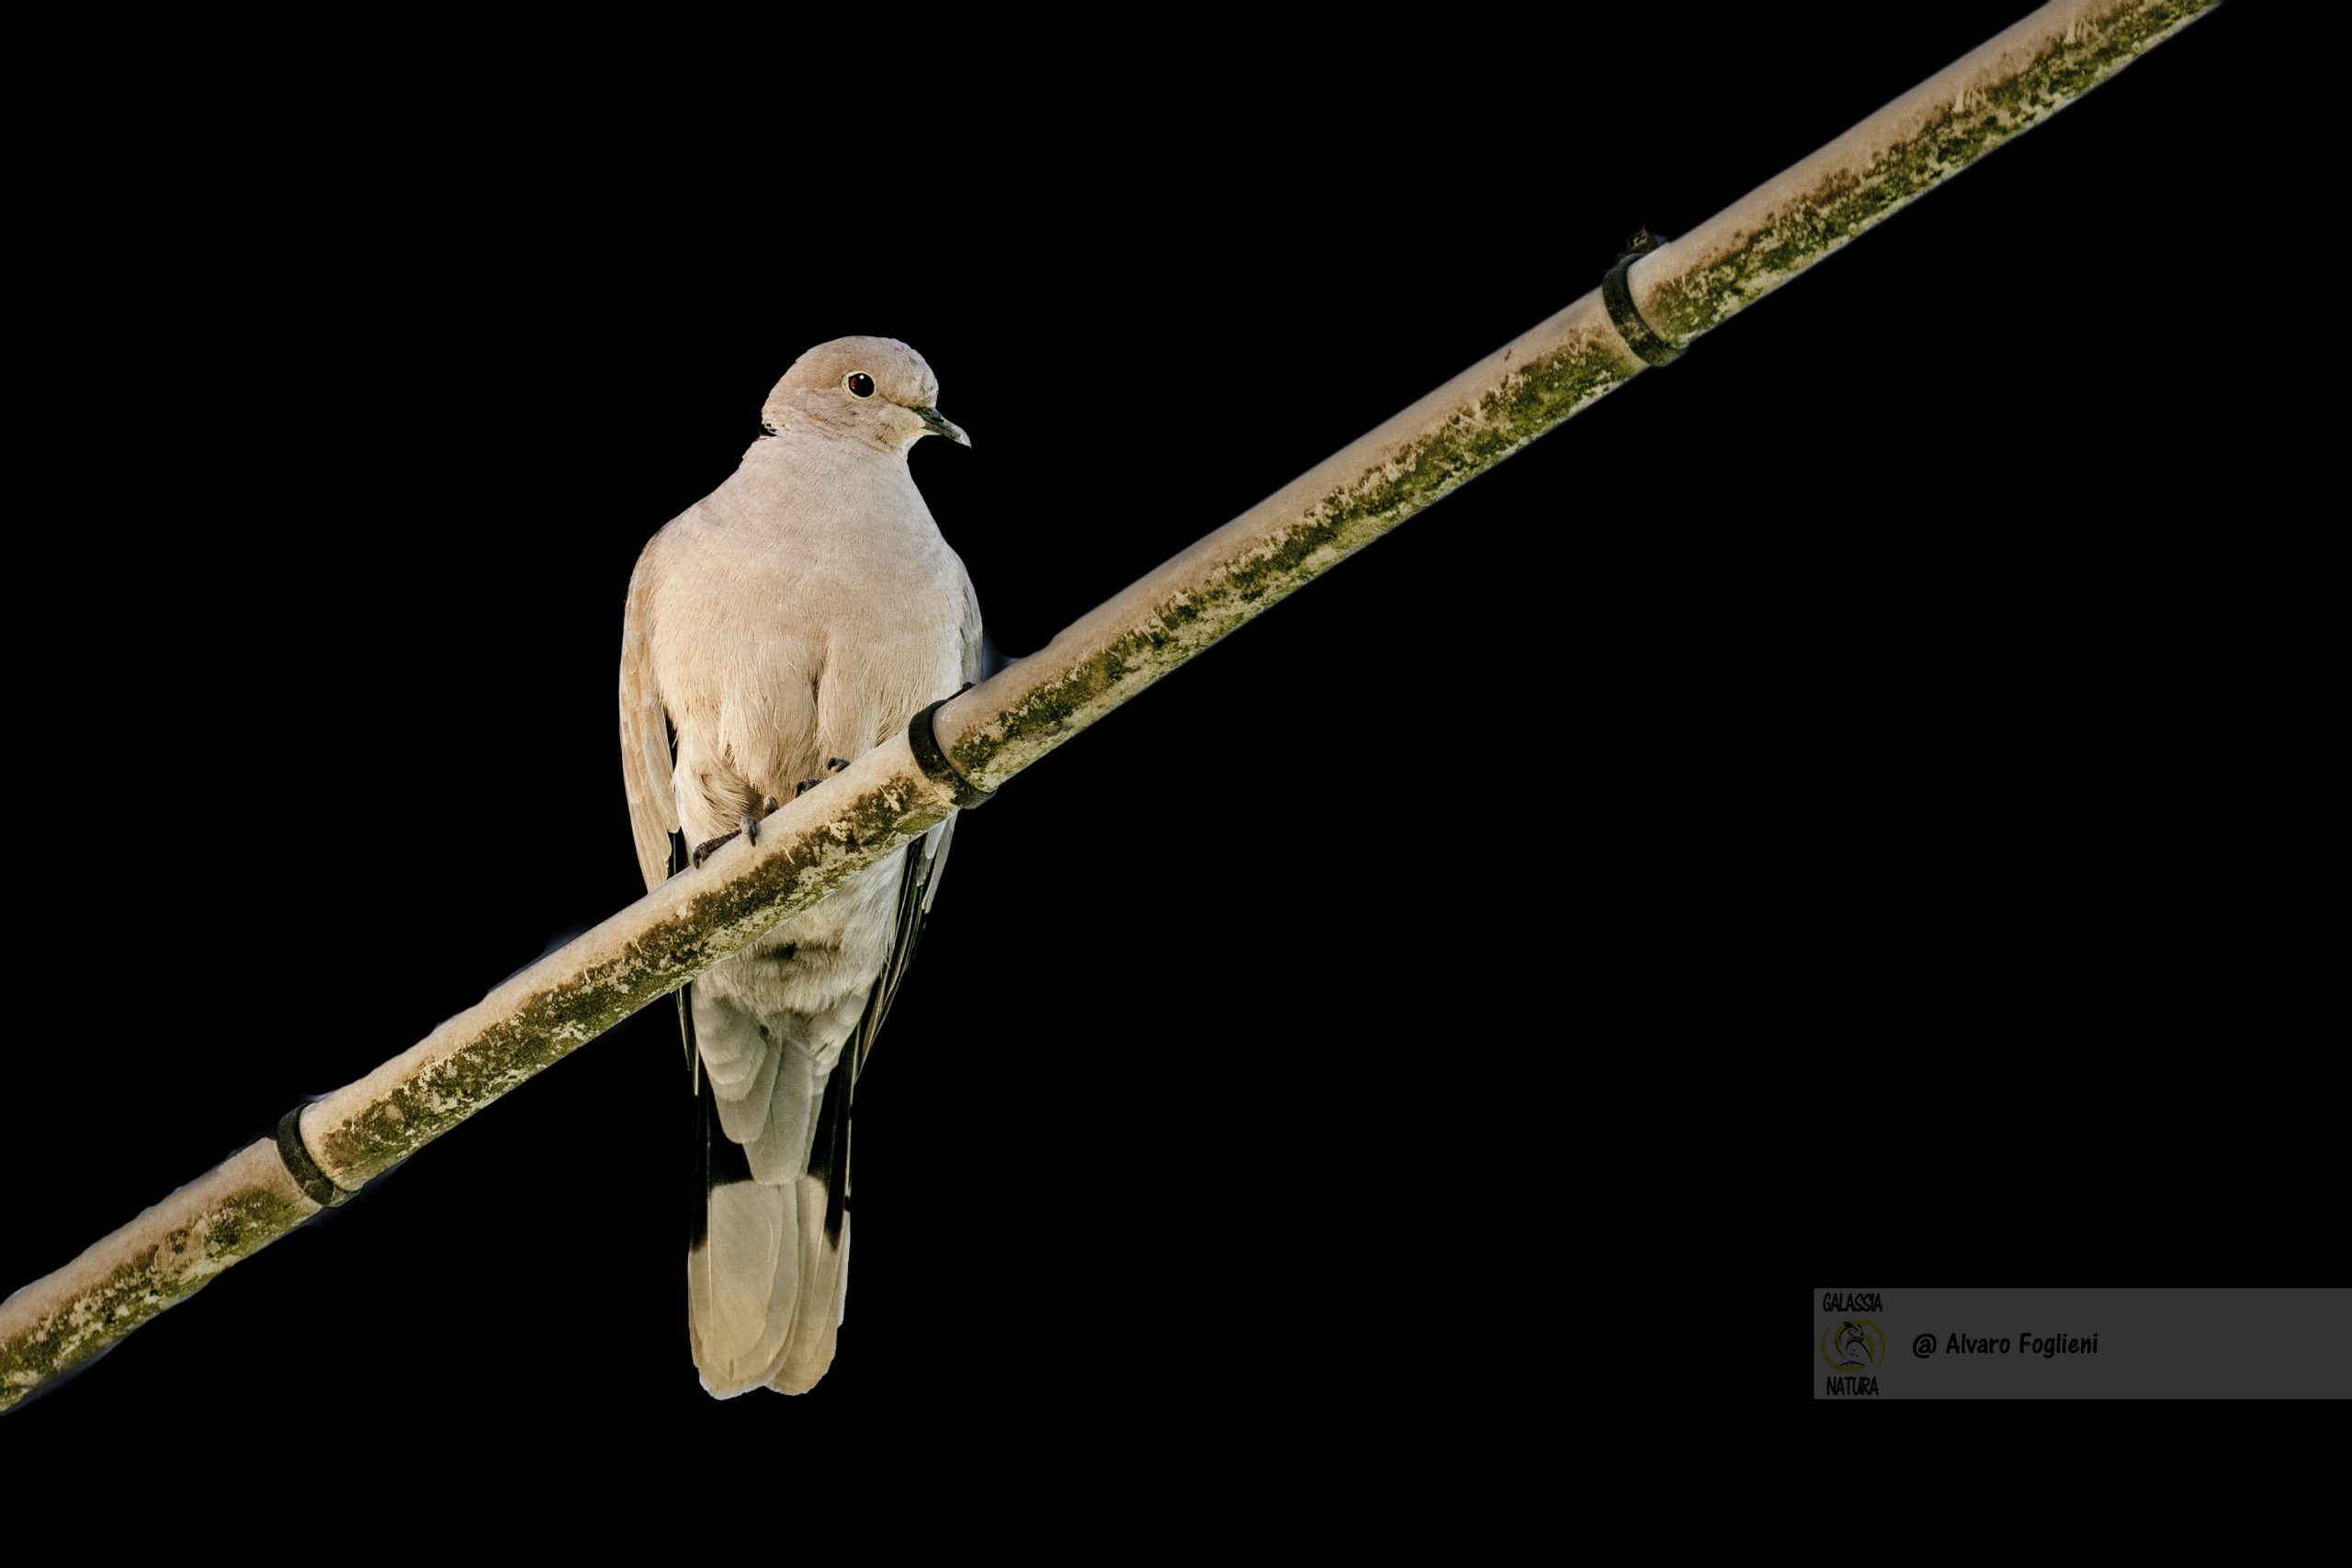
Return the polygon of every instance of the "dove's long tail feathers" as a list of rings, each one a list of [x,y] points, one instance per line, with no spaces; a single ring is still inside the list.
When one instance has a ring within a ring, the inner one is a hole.
[[[826,1081],[807,1175],[782,1183],[757,1180],[743,1149],[726,1134],[708,1083],[695,1096],[695,1139],[698,1173],[689,1250],[690,1334],[695,1359],[708,1392],[725,1398],[765,1385],[786,1393],[807,1392],[832,1362],[838,1326],[844,1314],[849,1221],[842,1189],[847,1165],[849,1065],[845,1055]]]
[[[757,1006],[757,981],[714,970],[711,984],[682,988],[681,1019],[694,1085],[694,1190],[689,1246],[690,1332],[695,1359],[708,1392],[726,1398],[762,1385],[794,1393],[811,1388],[831,1364],[845,1307],[852,1090],[911,954],[945,850],[945,825],[909,850],[896,889],[895,912],[884,888],[875,913],[892,931],[864,996],[845,998],[856,1021],[845,1036],[810,1013]],[[820,948],[781,941],[790,923],[743,956],[755,964],[822,968],[829,961]]]
[[[695,987],[690,983],[676,993],[693,1100],[693,1177],[689,1213],[689,1340],[706,1387],[714,1395],[729,1397],[763,1385],[800,1393],[814,1385],[831,1362],[846,1286],[847,1124],[854,1052],[843,1053],[827,1077],[805,1156],[805,1175],[780,1180],[786,1171],[767,1168],[759,1180],[746,1145],[728,1134],[718,1110],[719,1084],[706,1077],[696,1027]],[[716,1052],[730,1066],[746,1055],[763,1062],[762,1104],[782,1100],[785,1126],[771,1109],[762,1117],[762,1133],[777,1134],[761,1163],[773,1168],[778,1164],[773,1144],[797,1144],[792,1108],[796,1100],[803,1107],[798,1122],[806,1125],[806,1094],[775,1081],[804,1064],[757,1030],[760,1039],[747,1043],[740,1011],[723,998],[705,998],[703,1011],[736,1038]],[[684,867],[684,837],[673,837],[673,873]],[[789,1169],[804,1168],[804,1161],[786,1156]]]

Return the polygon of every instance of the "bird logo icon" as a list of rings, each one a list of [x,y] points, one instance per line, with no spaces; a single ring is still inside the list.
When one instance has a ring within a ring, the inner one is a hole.
[[[1821,1349],[1824,1359],[1833,1369],[1842,1371],[1864,1371],[1875,1367],[1883,1359],[1885,1341],[1883,1333],[1872,1321],[1866,1319],[1847,1319],[1826,1330],[1821,1339]]]

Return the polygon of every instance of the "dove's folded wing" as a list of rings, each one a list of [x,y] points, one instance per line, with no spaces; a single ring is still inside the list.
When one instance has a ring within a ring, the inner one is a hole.
[[[650,890],[672,873],[673,837],[681,828],[673,776],[673,762],[668,719],[657,682],[652,652],[652,590],[659,535],[640,556],[632,575],[626,602],[619,691],[619,710],[625,784],[636,848],[646,886]]]

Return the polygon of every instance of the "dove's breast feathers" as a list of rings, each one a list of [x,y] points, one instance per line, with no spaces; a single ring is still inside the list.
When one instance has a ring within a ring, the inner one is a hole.
[[[647,547],[631,591],[632,619],[641,614],[649,677],[677,735],[677,814],[690,843],[727,831],[764,796],[789,799],[798,780],[824,777],[829,758],[853,759],[976,674],[979,618],[963,564],[942,537],[900,455],[816,434],[792,431],[754,444],[735,476],[662,530]]]

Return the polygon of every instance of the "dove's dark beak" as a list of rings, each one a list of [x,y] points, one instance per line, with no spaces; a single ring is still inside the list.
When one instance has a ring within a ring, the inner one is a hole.
[[[928,406],[921,406],[911,409],[923,422],[930,432],[969,448],[972,444],[967,434],[959,427],[947,420],[934,408]]]

